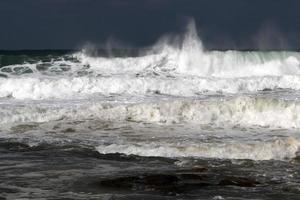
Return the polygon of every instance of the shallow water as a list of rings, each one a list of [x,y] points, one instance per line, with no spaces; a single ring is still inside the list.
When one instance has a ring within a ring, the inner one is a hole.
[[[7,141],[1,140],[1,183],[0,188],[2,196],[8,199],[16,199],[20,198],[27,199],[105,199],[219,199],[298,199],[300,194],[299,185],[299,157],[288,161],[278,161],[270,160],[264,161],[215,159],[195,158],[173,158],[151,157],[128,156],[121,154],[100,154],[91,147],[80,145],[76,142],[68,144],[42,144],[31,147],[11,140]]]

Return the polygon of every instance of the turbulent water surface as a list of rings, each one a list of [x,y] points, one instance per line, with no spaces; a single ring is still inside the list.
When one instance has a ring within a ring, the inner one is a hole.
[[[117,56],[90,54],[85,49],[79,52],[45,51],[1,52],[0,59],[0,199],[300,199],[300,159],[299,155],[300,139],[300,52],[272,52],[204,51],[192,24],[183,38],[171,40],[167,38],[160,40],[155,46],[132,55],[123,53]]]

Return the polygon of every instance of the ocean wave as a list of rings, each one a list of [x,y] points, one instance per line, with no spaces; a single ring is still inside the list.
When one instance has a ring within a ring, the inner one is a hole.
[[[0,97],[4,98],[8,97],[16,99],[32,99],[36,100],[49,99],[68,99],[99,95],[110,96],[111,94],[126,95],[147,95],[156,94],[191,97],[209,93],[230,94],[255,92],[265,90],[287,89],[300,90],[300,76],[294,75],[285,75],[287,76],[275,77],[271,76],[267,77],[255,77],[247,78],[225,79],[214,78],[188,77],[173,78],[163,77],[147,77],[125,76],[101,77],[63,77],[59,78],[51,77],[43,78],[25,77],[4,79],[0,79]]]
[[[202,43],[197,34],[195,23],[191,22],[187,27],[185,35],[180,39],[173,39],[169,37],[165,37],[158,41],[155,45],[138,57],[113,58],[97,57],[93,57],[89,56],[83,52],[75,54],[74,55],[80,62],[91,67],[91,69],[101,74],[140,73],[147,71],[155,72],[158,74],[170,74],[175,76],[188,75],[204,77],[235,78],[241,77],[264,76],[276,76],[300,74],[300,53],[296,52],[262,52],[258,51],[248,52],[228,51],[224,52],[218,51],[206,51]]]
[[[167,144],[151,143],[127,144],[121,144],[101,145],[97,147],[98,152],[105,154],[114,153],[122,153],[128,155],[150,156],[167,157],[194,157],[226,159],[240,159],[263,160],[282,160],[295,158],[300,146],[300,142],[294,138],[290,137],[291,138],[272,140],[274,141],[262,141],[256,142],[242,143],[235,141],[236,142],[218,144],[216,143],[202,143],[196,146],[179,146]]]
[[[183,39],[175,44],[168,39],[161,40],[147,51],[136,57],[101,57],[91,56],[83,51],[58,58],[31,63],[18,64],[5,66],[0,68],[0,97],[11,97],[17,99],[33,99],[76,98],[77,96],[99,94],[104,95],[117,94],[142,95],[154,93],[182,96],[196,96],[200,93],[210,92],[225,93],[255,92],[261,90],[282,88],[300,90],[300,53],[296,52],[247,52],[229,51],[225,52],[215,51],[205,51],[196,31],[194,24],[190,24]]]
[[[52,105],[40,105],[36,104],[15,106],[1,105],[0,114],[0,123],[4,124],[30,122],[45,122],[54,120],[69,119],[73,120],[90,118],[108,121],[125,121],[146,122],[164,124],[185,123],[189,124],[208,125],[224,127],[229,126],[235,126],[248,127],[257,126],[281,128],[300,128],[300,122],[299,117],[300,109],[300,105],[299,101],[288,101],[261,97],[251,97],[244,96],[229,99],[209,100],[174,100],[150,102],[130,103],[116,103],[102,102],[86,103],[82,105],[71,104],[69,105],[60,104]]]

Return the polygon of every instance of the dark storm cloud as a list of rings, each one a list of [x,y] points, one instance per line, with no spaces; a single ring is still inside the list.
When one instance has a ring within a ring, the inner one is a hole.
[[[87,41],[100,45],[109,39],[122,41],[133,46],[142,46],[149,45],[154,42],[163,34],[181,32],[187,19],[191,17],[195,19],[200,34],[206,47],[221,49],[238,49],[257,48],[266,49],[270,48],[275,49],[285,48],[300,49],[300,26],[299,22],[300,16],[300,1],[294,0],[169,0],[0,0],[0,49],[28,49],[35,48],[39,49],[50,48],[78,48]]]

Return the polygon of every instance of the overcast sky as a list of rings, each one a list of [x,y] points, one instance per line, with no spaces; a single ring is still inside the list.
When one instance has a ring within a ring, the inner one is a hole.
[[[0,0],[0,49],[67,49],[80,48],[84,43],[89,42],[99,47],[109,41],[113,44],[121,44],[125,46],[138,47],[150,45],[163,35],[167,33],[181,33],[188,18],[195,18],[199,34],[203,40],[205,46],[210,49],[249,49],[253,48],[266,49],[300,49],[300,0],[294,0]]]

